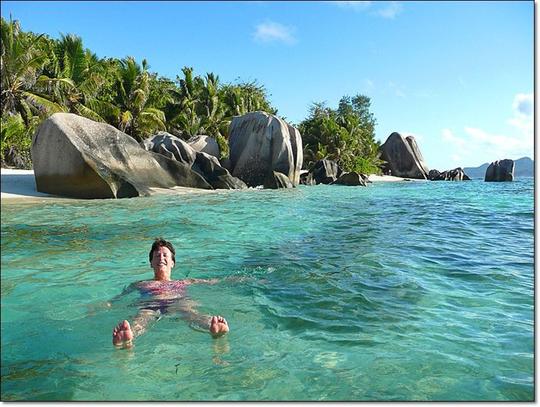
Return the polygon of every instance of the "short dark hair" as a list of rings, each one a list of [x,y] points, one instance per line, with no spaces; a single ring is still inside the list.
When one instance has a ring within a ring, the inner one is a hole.
[[[151,249],[149,253],[149,259],[151,263],[153,256],[153,252],[159,248],[160,247],[165,247],[167,248],[171,251],[173,260],[176,264],[175,255],[175,250],[171,242],[165,240],[162,238],[156,238],[152,245]]]

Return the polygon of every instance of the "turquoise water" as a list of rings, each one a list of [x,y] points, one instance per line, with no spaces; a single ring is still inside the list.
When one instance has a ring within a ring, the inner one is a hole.
[[[534,179],[521,179],[512,183],[452,182],[377,183],[366,188],[319,185],[288,190],[255,190],[115,200],[1,203],[1,288],[2,400],[534,400],[533,320],[534,268]],[[133,350],[115,350],[111,344],[111,330],[119,320],[133,316],[137,295],[129,295],[110,309],[98,306],[132,282],[152,277],[147,255],[155,236],[171,239],[178,251],[173,277],[222,278],[220,285],[191,285],[188,294],[197,301],[201,312],[226,316],[232,332],[217,341],[171,316],[165,316],[137,341]]]

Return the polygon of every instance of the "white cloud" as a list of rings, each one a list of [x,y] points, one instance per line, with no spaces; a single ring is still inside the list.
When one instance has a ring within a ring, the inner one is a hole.
[[[389,19],[393,19],[403,10],[403,6],[399,2],[393,1],[389,3],[383,8],[380,9],[375,12],[378,16]]]
[[[442,132],[442,139],[446,142],[450,144],[452,144],[461,150],[465,147],[467,143],[465,139],[455,136],[451,130],[449,129],[443,129]]]
[[[507,123],[516,128],[519,133],[519,142],[522,149],[527,150],[526,155],[531,156],[534,149],[534,101],[532,93],[526,94],[520,93],[515,96],[513,104],[514,115]]]
[[[256,26],[256,30],[252,37],[257,41],[266,43],[273,42],[280,42],[288,44],[294,44],[297,40],[293,35],[294,27],[288,27],[278,23],[270,21],[263,23]]]
[[[525,156],[533,157],[534,147],[533,114],[533,94],[517,94],[514,99],[513,106],[513,117],[507,120],[507,123],[514,127],[516,131],[503,134],[489,132],[476,127],[468,126],[464,127],[464,134],[458,137],[449,129],[443,129],[441,135],[441,139],[448,147],[448,154],[453,155],[478,162],[490,162],[494,160],[507,158],[516,159]]]
[[[527,94],[520,93],[515,96],[513,104],[514,116],[506,122],[519,131],[523,139],[526,140],[532,141],[534,137],[534,121],[533,117],[534,107],[533,93]]]
[[[470,141],[475,145],[488,151],[493,151],[500,158],[507,158],[500,155],[510,154],[515,155],[515,154],[526,155],[529,147],[527,140],[521,137],[513,137],[489,133],[481,129],[469,127],[465,127],[465,131],[470,137]],[[530,147],[532,148],[532,141],[531,139]]]
[[[330,1],[329,3],[338,7],[359,12],[363,12],[371,9],[371,15],[389,19],[394,19],[397,15],[403,11],[403,5],[397,1],[383,2],[375,1],[377,2],[369,1]]]
[[[377,10],[376,14],[384,18],[394,19],[403,9],[402,5],[396,1],[391,1],[387,6],[379,10]]]
[[[352,9],[356,11],[363,11],[367,9],[372,5],[372,1],[330,1],[331,4],[336,5],[339,7],[343,8]]]
[[[522,116],[531,117],[533,112],[533,93],[527,94],[520,93],[515,96],[513,104],[513,108],[515,113]]]

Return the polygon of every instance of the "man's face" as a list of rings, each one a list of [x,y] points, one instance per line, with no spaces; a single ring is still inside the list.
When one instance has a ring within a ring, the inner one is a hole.
[[[154,250],[151,263],[151,267],[153,268],[156,277],[165,277],[170,278],[172,268],[174,267],[174,262],[172,258],[172,253],[167,247],[161,246]]]

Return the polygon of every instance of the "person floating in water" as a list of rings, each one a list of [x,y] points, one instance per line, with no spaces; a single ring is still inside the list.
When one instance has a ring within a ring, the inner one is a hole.
[[[186,297],[186,287],[191,284],[197,283],[216,284],[218,279],[195,279],[171,280],[171,273],[175,263],[175,249],[170,242],[160,238],[155,240],[149,253],[150,265],[154,272],[154,279],[131,284],[122,294],[135,290],[139,291],[142,296],[141,305],[137,314],[132,320],[131,324],[125,319],[113,329],[112,336],[113,345],[117,347],[131,347],[134,339],[144,333],[150,324],[160,318],[162,314],[170,312],[177,312],[186,320],[198,327],[208,332],[214,337],[222,336],[229,331],[228,322],[221,316],[209,316],[200,314],[196,311],[194,303]]]

